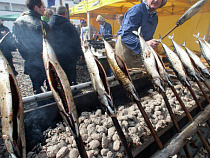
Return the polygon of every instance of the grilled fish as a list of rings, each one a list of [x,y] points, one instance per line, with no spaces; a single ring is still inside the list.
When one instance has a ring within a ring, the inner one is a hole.
[[[168,47],[162,42],[161,37],[158,41],[161,43],[167,57],[174,71],[181,83],[185,86],[190,86],[190,84],[188,80],[183,66],[182,63],[176,53],[175,53]]]
[[[85,59],[90,75],[92,81],[93,87],[97,94],[99,100],[104,110],[111,116],[116,115],[116,110],[115,110],[111,96],[110,90],[109,88],[106,74],[102,66],[98,60],[94,57],[89,47],[82,46],[83,51]]]
[[[138,32],[134,31],[132,32],[135,34],[139,36],[140,43],[141,49],[142,53],[141,51],[141,55],[143,62],[144,66],[149,76],[151,77],[154,84],[157,88],[159,90],[165,92],[164,85],[163,81],[160,76],[157,69],[157,64],[153,53],[152,52],[151,47],[149,47],[141,35],[140,36],[141,31],[141,27],[139,27]]]
[[[207,0],[200,0],[197,2],[186,11],[179,19],[176,24],[177,26],[178,24],[178,26],[182,24],[189,19],[194,15],[203,7]]]
[[[56,101],[61,114],[64,120],[70,129],[74,137],[79,137],[78,122],[78,118],[75,104],[73,98],[71,88],[67,77],[64,71],[61,67],[59,63],[55,53],[53,49],[49,43],[46,38],[46,36],[44,33],[43,38],[43,59],[46,73],[51,90]]]
[[[184,67],[187,73],[192,79],[192,80],[197,81],[199,81],[198,77],[195,70],[193,66],[190,58],[184,49],[173,40],[173,36],[174,34],[172,36],[168,36],[170,40],[171,39],[173,44],[175,53],[177,54],[183,64]]]
[[[206,45],[210,48],[210,43],[208,43],[205,39],[205,34],[203,38],[200,39],[203,40]]]
[[[104,41],[107,57],[107,59],[112,70],[115,76],[123,87],[128,95],[131,99],[133,101],[140,101],[138,95],[132,82],[132,80],[130,76],[126,65],[124,61],[116,54],[115,54],[113,49],[109,43],[105,40]]]
[[[162,79],[169,84],[171,85],[169,86],[173,86],[173,84],[168,74],[164,64],[163,63],[159,56],[154,49],[151,48],[153,54],[157,63],[157,65],[158,71]]]
[[[203,75],[208,78],[210,77],[210,74],[207,67],[204,65],[200,59],[196,54],[186,47],[186,43],[185,42],[181,45],[184,47],[185,47],[186,51],[190,57],[193,64],[193,66],[194,64],[196,68],[198,68]]]
[[[209,66],[210,64],[210,49],[199,37],[199,33],[196,35],[192,35],[195,36],[198,40],[198,42],[200,46],[201,51],[204,57],[208,64]]]
[[[0,96],[1,116],[2,134],[6,147],[11,157],[14,158],[18,157],[19,158],[26,158],[26,146],[25,135],[24,120],[23,109],[22,98],[18,84],[14,74],[6,59],[3,55],[1,51],[0,52]]]

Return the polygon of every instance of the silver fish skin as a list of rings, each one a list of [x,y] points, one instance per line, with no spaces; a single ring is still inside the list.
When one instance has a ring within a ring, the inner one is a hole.
[[[162,79],[169,84],[171,85],[169,86],[173,86],[172,80],[170,78],[164,65],[158,54],[156,52],[152,47],[150,47],[157,63],[158,69],[158,71]]]
[[[141,55],[142,59],[145,69],[150,77],[151,77],[154,83],[154,84],[158,89],[159,90],[165,92],[164,85],[164,84],[161,77],[160,76],[157,70],[155,58],[150,47],[147,44],[141,35],[140,36],[141,31],[141,27],[139,27],[138,32],[134,31],[132,32],[135,34],[139,36],[140,44],[142,53],[141,51]]]
[[[204,65],[200,59],[196,54],[186,47],[186,43],[185,41],[182,45],[185,49],[188,54],[193,61],[193,62],[199,69],[204,76],[208,78],[210,77],[210,72],[209,72],[207,67]]]
[[[172,66],[175,73],[178,77],[179,78],[181,83],[184,85],[190,86],[190,84],[188,80],[183,66],[182,63],[176,53],[172,51],[169,47],[162,42],[161,38],[157,41],[161,43],[167,57],[171,65]]]
[[[45,37],[43,39],[43,59],[46,73],[50,88],[56,101],[61,114],[64,120],[67,124],[71,131],[74,136],[75,137],[79,137],[78,121],[78,117],[75,103],[74,102],[72,93],[70,85],[67,77],[64,71],[60,65],[57,58],[55,53],[52,47]]]
[[[106,78],[106,74],[102,66],[95,57],[94,57],[92,52],[89,47],[87,48],[86,49],[83,45],[82,48],[84,55],[87,67],[88,67],[88,71],[89,71],[92,82],[93,87],[95,91],[97,94],[98,98],[104,109],[109,115],[116,115],[116,114],[112,99],[110,94],[110,90],[108,86],[108,82]],[[100,73],[102,73],[104,77],[103,79],[100,75]]]
[[[177,26],[178,24],[178,26],[182,24],[189,19],[199,11],[205,4],[207,0],[200,0],[198,1],[186,11],[185,12],[179,19],[176,24]]]
[[[9,64],[4,56],[0,50],[0,102],[1,116],[2,136],[7,150],[12,158],[20,157],[25,158],[26,158],[26,144],[25,135],[24,118],[23,109],[22,98],[18,84],[14,74]]]
[[[192,80],[196,81],[195,80],[199,81],[198,77],[197,76],[196,72],[193,66],[190,58],[184,49],[173,40],[173,37],[174,33],[172,36],[168,36],[171,40],[173,44],[175,53],[177,54],[183,64],[184,67],[187,73],[192,79]]]
[[[207,62],[209,66],[210,64],[210,49],[199,37],[199,33],[196,35],[192,35],[198,39],[198,43],[199,43],[202,54]]]
[[[205,39],[205,34],[204,37],[199,39],[203,40],[206,45],[210,48],[210,43],[208,43]]]
[[[130,98],[134,101],[140,101],[140,100],[133,84],[126,66],[125,62],[116,54],[115,53],[113,49],[109,43],[105,40],[102,41],[104,41],[107,57],[107,59],[112,70],[115,76],[123,87],[127,93]],[[120,65],[119,63],[120,61]]]

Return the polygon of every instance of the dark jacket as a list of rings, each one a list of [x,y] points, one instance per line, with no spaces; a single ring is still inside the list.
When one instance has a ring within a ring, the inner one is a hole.
[[[1,32],[4,31],[6,32],[4,33],[8,33],[10,31],[8,27],[7,27],[2,24],[0,26],[0,38],[1,40],[3,36],[4,37],[3,33],[2,35]]]
[[[48,23],[51,28],[53,32],[54,37],[54,41],[55,45],[54,50],[58,59],[61,64],[70,64],[70,62],[74,62],[74,63],[78,60],[78,56],[81,56],[82,54],[81,43],[78,32],[77,33],[76,29],[67,18],[54,14],[56,15],[51,16],[49,23]]]
[[[13,29],[13,33],[16,39],[16,45],[20,53],[25,61],[25,72],[27,75],[27,71],[33,71],[31,70],[26,70],[30,67],[34,67],[39,68],[43,71],[44,71],[43,58],[42,60],[43,40],[41,26],[40,22],[42,22],[43,27],[47,33],[47,37],[48,41],[52,44],[52,33],[50,28],[48,24],[45,22],[41,20],[41,15],[40,15],[36,12],[32,10],[28,10],[30,11],[25,15],[20,17],[14,22]]]
[[[98,34],[103,34],[104,38],[107,39],[108,38],[112,38],[113,37],[112,34],[112,28],[110,24],[106,22],[105,23],[103,29],[101,25],[100,24]]]

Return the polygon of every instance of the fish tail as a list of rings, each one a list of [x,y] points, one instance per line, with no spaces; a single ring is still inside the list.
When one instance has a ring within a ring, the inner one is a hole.
[[[137,31],[132,31],[133,33],[134,34],[138,36],[139,35]]]
[[[183,44],[181,44],[179,45],[185,47],[186,46],[186,42],[185,40]]]
[[[199,38],[199,31],[197,35],[193,35],[194,37]]]
[[[141,35],[141,25],[138,29],[138,34]]]
[[[162,39],[160,34],[159,37],[159,39],[156,39],[157,42],[162,43]]]
[[[174,32],[172,35],[173,36],[168,36],[168,38],[172,40],[174,36]]]

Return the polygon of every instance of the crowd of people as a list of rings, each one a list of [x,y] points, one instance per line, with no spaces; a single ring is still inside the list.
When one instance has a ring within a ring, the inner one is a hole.
[[[71,86],[77,84],[76,79],[76,65],[77,61],[82,59],[82,55],[81,42],[89,37],[96,40],[102,38],[109,40],[113,38],[116,38],[115,52],[126,62],[128,68],[140,67],[142,66],[141,57],[141,51],[140,44],[138,41],[138,37],[131,32],[137,30],[141,25],[141,32],[148,45],[154,48],[159,44],[153,39],[153,35],[156,29],[158,22],[158,17],[155,10],[166,4],[167,0],[142,0],[142,3],[135,5],[128,10],[125,15],[119,14],[116,18],[120,26],[120,28],[115,35],[113,35],[111,26],[102,15],[98,15],[96,19],[99,25],[98,32],[96,30],[92,25],[88,25],[85,20],[81,20],[81,29],[79,34],[77,30],[67,17],[67,9],[63,6],[58,6],[55,13],[49,9],[46,10],[45,5],[42,0],[26,0],[26,4],[28,11],[23,13],[19,18],[17,18],[13,25],[12,32],[10,36],[9,29],[5,27],[0,20],[0,32],[1,30],[0,38],[12,38],[16,47],[10,46],[11,48],[5,50],[4,40],[1,41],[1,49],[16,74],[17,74],[13,65],[11,51],[17,48],[19,52],[25,61],[24,66],[24,73],[30,76],[33,86],[34,93],[40,93],[42,92],[40,88],[46,79],[46,75],[43,63],[42,54],[43,45],[42,44],[42,33],[40,20],[47,35],[47,39],[54,49],[58,59],[68,78]]]

